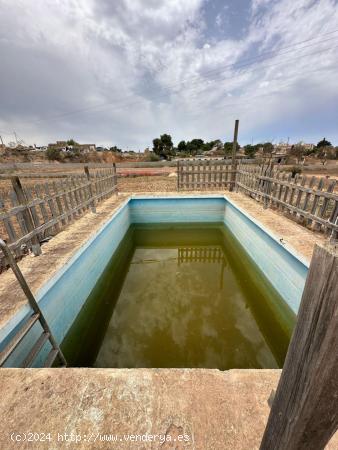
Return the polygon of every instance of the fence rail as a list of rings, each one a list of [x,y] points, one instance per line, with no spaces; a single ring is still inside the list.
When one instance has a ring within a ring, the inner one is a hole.
[[[297,175],[293,177],[291,173],[281,172],[270,164],[256,164],[249,161],[238,162],[233,165],[230,160],[207,161],[197,160],[193,161],[177,161],[177,190],[221,190],[226,189],[244,193],[263,203],[265,208],[270,207],[278,209],[300,223],[316,231],[320,231],[331,235],[334,239],[338,239],[338,180],[322,177]]]
[[[12,189],[0,196],[0,234],[17,258],[31,250],[36,255],[41,253],[40,245],[43,241],[56,234],[69,223],[74,221],[90,208],[95,212],[96,204],[109,197],[117,191],[117,176],[115,167],[90,171],[85,165],[83,174],[71,174],[59,181],[30,183],[25,181],[21,182],[20,178],[16,176],[11,177]],[[0,271],[8,264],[3,257],[0,261]]]
[[[237,170],[236,185],[236,190],[244,193],[263,203],[265,208],[269,207],[276,208],[288,215],[300,223],[316,231],[320,231],[331,235],[336,239],[338,235],[338,194],[336,190],[337,184],[337,180],[320,177],[301,175],[296,174],[293,178],[291,173],[281,172],[276,169],[272,166],[239,165]]]
[[[216,160],[212,161],[198,160],[193,161],[177,161],[177,186],[178,190],[200,190],[223,189],[229,187],[230,185],[234,185],[234,179],[233,174],[235,174],[236,170],[232,168],[230,160]]]

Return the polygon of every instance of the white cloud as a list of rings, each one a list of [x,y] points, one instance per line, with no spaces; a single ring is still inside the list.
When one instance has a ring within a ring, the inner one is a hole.
[[[252,0],[250,31],[240,39],[219,39],[207,44],[205,38],[208,34],[202,13],[203,0],[94,0],[20,0],[16,1],[0,0],[2,26],[0,30],[1,76],[0,131],[16,130],[28,141],[41,141],[73,136],[79,139],[139,148],[149,147],[152,138],[163,132],[171,132],[175,140],[199,137],[208,139],[229,136],[235,118],[241,118],[241,131],[244,138],[258,129],[266,130],[268,136],[270,124],[285,122],[286,115],[300,122],[309,114],[309,108],[321,107],[328,99],[337,98],[334,67],[337,62],[337,33],[323,35],[337,28],[338,18],[337,3],[333,0],[320,0],[314,3],[307,0]],[[242,68],[233,68],[254,56],[257,60],[260,54],[262,61]],[[305,40],[310,40],[296,48],[289,46]],[[65,114],[77,110],[78,114]]]

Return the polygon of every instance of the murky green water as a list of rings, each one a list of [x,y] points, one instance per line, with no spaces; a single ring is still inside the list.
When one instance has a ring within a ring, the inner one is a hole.
[[[190,225],[136,225],[131,227],[68,334],[62,346],[70,365],[79,366],[114,367],[196,367],[225,369],[236,368],[273,368],[282,367],[295,319],[294,315],[222,224]]]

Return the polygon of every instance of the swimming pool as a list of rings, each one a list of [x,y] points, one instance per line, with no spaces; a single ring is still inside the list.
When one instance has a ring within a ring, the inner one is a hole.
[[[63,342],[105,270],[132,224],[223,224],[270,285],[293,314],[297,313],[308,270],[307,262],[255,220],[248,215],[225,196],[206,196],[162,197],[141,196],[131,197],[125,201],[100,230],[83,245],[61,270],[40,289],[36,296],[55,337],[59,343]],[[21,309],[0,331],[1,348],[4,347],[23,321],[28,317],[29,311],[28,306]],[[38,330],[33,327],[30,332],[7,362],[8,367],[17,367],[23,355],[30,347],[38,335]],[[39,365],[38,358],[35,365]]]

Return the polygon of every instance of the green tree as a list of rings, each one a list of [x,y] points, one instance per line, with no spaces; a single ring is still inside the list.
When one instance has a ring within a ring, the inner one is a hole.
[[[186,143],[183,139],[182,141],[180,141],[177,147],[178,152],[186,152]]]
[[[153,139],[153,149],[154,153],[161,157],[165,159],[169,159],[170,157],[174,155],[174,147],[173,145],[171,136],[168,134],[164,134],[160,136],[160,138]]]
[[[122,150],[116,146],[113,146],[108,149],[112,152],[118,153],[122,153]]]
[[[78,145],[78,143],[72,138],[67,141],[67,145],[74,146]]]
[[[161,139],[157,138],[156,137],[153,141],[153,152],[158,155],[161,156],[162,156],[163,152],[163,145]]]
[[[325,147],[332,147],[332,146],[331,142],[327,141],[325,137],[322,140],[317,143],[316,147],[317,149]]]
[[[224,152],[226,156],[230,156],[232,155],[233,147],[233,142],[225,142],[223,148],[224,148]],[[237,152],[240,148],[240,146],[237,142],[236,150]]]
[[[221,140],[214,140],[209,142],[204,143],[203,147],[202,148],[203,151],[209,151],[217,147],[217,150],[220,151],[221,154],[223,150],[223,144]]]
[[[244,151],[245,155],[249,157],[249,158],[253,158],[255,155],[258,149],[257,146],[254,146],[250,144],[244,146]]]
[[[270,142],[265,142],[263,145],[263,153],[267,155],[271,154],[274,148],[273,144]]]
[[[201,139],[194,139],[189,142],[186,143],[186,150],[189,154],[194,156],[194,155],[198,154],[202,150],[204,143],[205,142]]]

